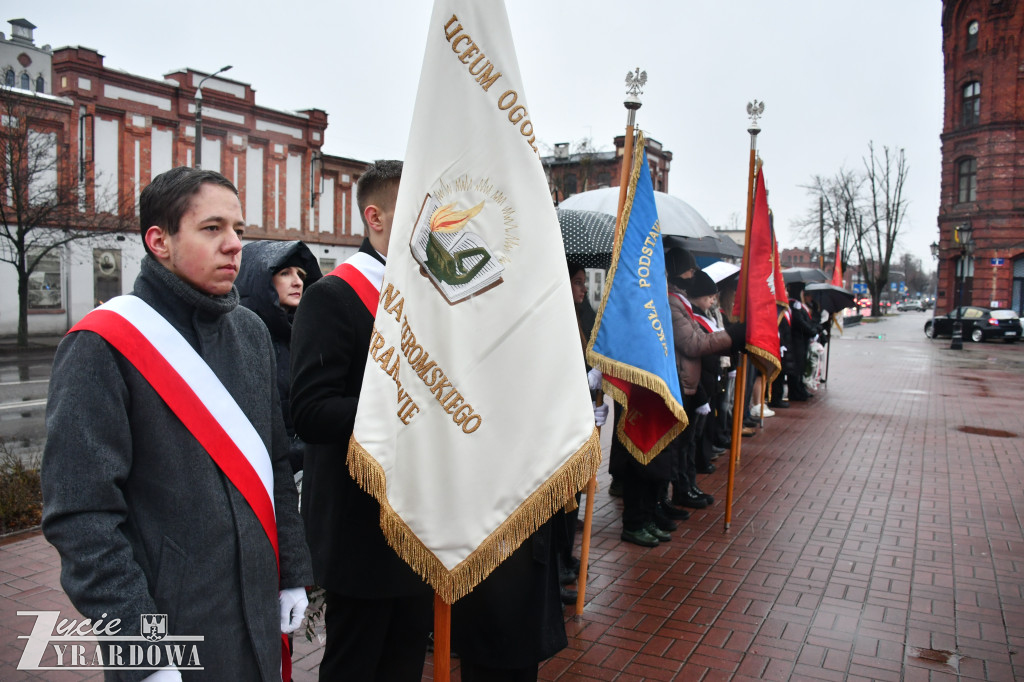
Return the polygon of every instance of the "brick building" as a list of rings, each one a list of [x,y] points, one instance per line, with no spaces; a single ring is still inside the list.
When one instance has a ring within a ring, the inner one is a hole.
[[[83,216],[99,211],[137,217],[139,192],[158,174],[178,165],[195,166],[197,88],[202,80],[202,167],[220,171],[237,186],[247,223],[245,239],[300,239],[308,243],[326,271],[355,251],[361,242],[363,227],[355,209],[354,185],[367,163],[321,153],[329,117],[323,110],[282,111],[258,105],[252,85],[187,69],[170,73],[158,80],[104,67],[102,54],[86,47],[67,47],[49,51],[49,46],[31,54],[52,55],[52,69],[42,82],[48,95],[19,88],[21,73],[14,71],[16,86],[8,92],[46,106],[47,116],[35,116],[32,126],[52,138],[54,152],[58,157],[55,172],[60,182],[77,188]],[[30,281],[29,333],[62,333],[102,300],[130,291],[144,254],[138,230],[96,243],[91,240],[73,242],[49,254]],[[0,275],[0,335],[14,334],[17,323],[17,305],[14,267],[3,266]],[[19,46],[26,51],[32,42],[31,28],[23,28]]]
[[[614,137],[614,151],[600,151],[592,149],[571,150],[569,142],[556,144],[552,155],[540,158],[547,176],[552,197],[556,204],[575,194],[594,189],[620,186],[623,150],[625,143],[625,135]],[[661,143],[651,138],[646,138],[646,145],[653,186],[656,191],[668,192],[668,178],[673,152],[664,150]]]
[[[1024,165],[1024,76],[1024,0],[945,0],[942,13],[943,47],[945,70],[945,106],[943,130],[941,198],[938,220],[940,236],[937,308],[939,312],[953,308],[962,276],[964,304],[1007,306],[1024,313],[1024,175],[1019,171]],[[973,243],[973,254],[956,235],[958,226],[969,226]]]

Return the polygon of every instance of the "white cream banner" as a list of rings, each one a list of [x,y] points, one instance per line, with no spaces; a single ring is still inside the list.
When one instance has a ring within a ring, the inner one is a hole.
[[[381,503],[381,524],[390,544],[449,604],[466,594],[584,486],[600,464],[600,451],[559,226],[537,149],[537,135],[520,76],[506,11],[501,0],[439,0],[434,4],[376,318],[349,455],[350,468],[357,481]]]

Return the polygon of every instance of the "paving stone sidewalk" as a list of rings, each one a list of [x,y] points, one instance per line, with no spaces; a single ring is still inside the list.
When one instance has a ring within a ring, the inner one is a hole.
[[[606,467],[599,476],[586,611],[578,622],[566,609],[569,646],[541,667],[542,680],[1005,680],[1024,679],[1024,567],[1024,345],[966,344],[963,351],[949,351],[949,340],[927,341],[921,329],[930,313],[908,313],[850,329],[832,344],[829,382],[811,402],[778,411],[753,438],[744,439],[730,531],[723,528],[726,466],[702,479],[702,488],[716,496],[716,504],[682,523],[672,541],[648,550],[619,541],[621,501],[608,495]],[[38,534],[7,540],[0,548],[0,680],[100,680],[98,673],[16,671],[32,619],[15,615],[18,610],[60,610],[65,617],[76,617],[60,588],[57,553]],[[299,641],[295,658],[295,680],[314,680],[321,651],[319,644]],[[424,680],[434,677],[428,660]]]

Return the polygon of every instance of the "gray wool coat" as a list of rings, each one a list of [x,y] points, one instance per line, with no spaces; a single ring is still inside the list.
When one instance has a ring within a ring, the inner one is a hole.
[[[48,435],[42,464],[43,532],[61,554],[61,583],[76,608],[87,618],[121,618],[121,635],[139,635],[141,614],[168,614],[168,634],[204,636],[198,650],[204,673],[185,674],[185,679],[234,680],[280,680],[280,589],[312,584],[310,560],[297,507],[297,494],[287,457],[288,443],[280,413],[273,351],[267,329],[253,313],[237,305],[237,291],[216,298],[197,292],[147,255],[133,292],[162,314],[202,356],[247,415],[272,456],[280,561],[280,577],[271,545],[255,514],[241,495],[133,365],[95,333],[84,330],[67,335],[58,348],[51,378],[46,420]],[[107,672],[107,679],[138,680],[150,671]]]

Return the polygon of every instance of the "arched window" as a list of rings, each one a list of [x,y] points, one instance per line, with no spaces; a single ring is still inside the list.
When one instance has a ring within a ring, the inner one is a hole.
[[[45,92],[45,78],[41,75],[36,78],[36,92],[41,93]]]
[[[972,157],[968,157],[959,161],[957,167],[958,173],[958,203],[976,202],[977,180],[977,166],[976,159]]]
[[[977,20],[973,20],[968,23],[967,27],[966,50],[971,51],[976,50],[978,46],[979,23]]]
[[[30,89],[30,84],[31,80],[29,75],[26,73],[22,73],[20,79],[20,85],[21,89],[28,90]]]
[[[12,69],[8,69],[5,73],[5,86],[10,87],[14,87],[16,82],[15,78],[15,74]]]
[[[963,95],[962,104],[962,126],[976,126],[980,121],[980,82],[976,81],[972,81],[964,86],[962,91]]]

